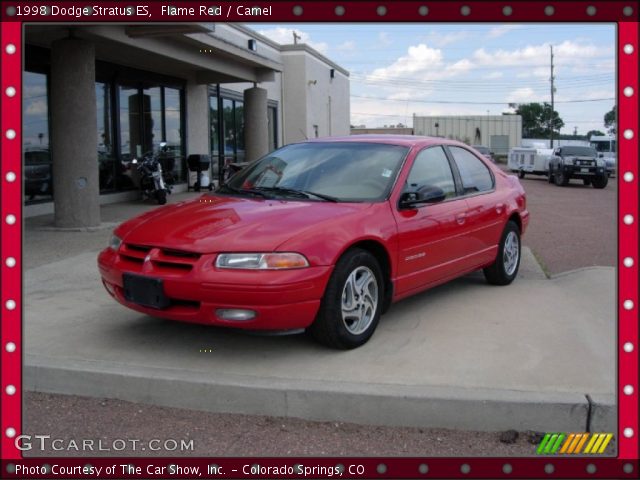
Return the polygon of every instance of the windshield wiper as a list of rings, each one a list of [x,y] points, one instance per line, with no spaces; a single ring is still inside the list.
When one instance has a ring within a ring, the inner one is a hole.
[[[264,198],[273,198],[264,192],[258,189],[242,188],[239,189],[225,184],[219,190],[225,189],[230,191],[236,194],[252,194],[260,196]]]
[[[258,189],[291,195],[306,198],[313,196],[329,202],[337,202],[340,200],[338,198],[323,194],[309,191],[299,190],[283,187],[259,187]]]

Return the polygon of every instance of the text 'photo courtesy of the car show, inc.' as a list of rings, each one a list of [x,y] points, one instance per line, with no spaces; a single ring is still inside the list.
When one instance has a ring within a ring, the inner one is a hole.
[[[0,367],[2,479],[223,478],[638,478],[638,42],[637,1],[422,2],[418,1],[82,2],[70,1],[7,1],[1,6],[0,177],[1,288]]]

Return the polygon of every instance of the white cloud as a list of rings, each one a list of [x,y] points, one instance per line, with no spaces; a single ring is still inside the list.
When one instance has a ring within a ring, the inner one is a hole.
[[[378,36],[378,40],[381,45],[384,46],[389,46],[392,42],[391,38],[387,32],[379,32]]]
[[[487,74],[485,74],[482,78],[488,80],[502,78],[503,76],[503,72],[499,71],[494,71]]]
[[[497,38],[502,36],[514,30],[521,28],[521,25],[509,24],[499,26],[495,27],[488,32],[487,36],[490,38]]]
[[[427,42],[436,46],[441,47],[455,43],[465,40],[470,36],[470,32],[467,31],[451,32],[443,34],[431,31],[427,37]]]
[[[549,43],[538,45],[512,50],[497,50],[493,52],[488,52],[482,47],[473,53],[472,58],[478,65],[499,66],[519,66],[535,68],[550,64],[550,52]],[[581,44],[568,40],[558,45],[554,45],[554,63],[566,65],[580,65],[587,59],[606,57],[612,57],[614,53],[612,47],[603,47],[590,44]]]
[[[336,50],[342,52],[353,52],[356,50],[356,46],[355,42],[351,41],[346,41],[336,47]]]
[[[401,77],[414,76],[417,74],[424,74],[428,72],[437,73],[441,73],[443,64],[441,50],[437,49],[433,49],[424,44],[420,44],[416,46],[410,46],[406,55],[401,56],[397,60],[387,67],[375,69],[370,76],[371,81],[383,79],[387,80]]]
[[[538,101],[538,96],[531,87],[524,87],[523,88],[519,88],[513,91],[507,95],[507,103],[527,103],[531,102]]]
[[[47,113],[47,104],[45,99],[40,99],[33,101],[29,102],[25,110],[25,115],[42,115]]]
[[[326,42],[318,42],[312,41],[309,34],[301,30],[295,30],[290,28],[279,27],[268,30],[258,30],[258,33],[280,44],[293,44],[293,31],[301,38],[297,39],[299,43],[304,43],[324,54],[327,54],[329,47]]]

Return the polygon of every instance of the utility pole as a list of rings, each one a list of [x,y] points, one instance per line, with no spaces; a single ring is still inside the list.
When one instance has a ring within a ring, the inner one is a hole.
[[[554,148],[554,133],[553,129],[554,107],[554,95],[555,91],[554,82],[554,75],[553,52],[553,47],[554,46],[550,45],[550,64],[551,74],[550,78],[551,90],[551,101],[550,124],[550,148]]]

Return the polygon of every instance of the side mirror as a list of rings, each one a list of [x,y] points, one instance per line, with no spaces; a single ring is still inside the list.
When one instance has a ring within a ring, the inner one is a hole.
[[[558,155],[558,157],[561,153],[561,149],[560,148],[556,148],[558,149],[555,149],[553,153],[555,154],[553,155]]]
[[[598,158],[604,158],[604,154],[603,153],[599,153],[598,156]]]
[[[423,203],[437,203],[443,201],[446,197],[445,191],[438,187],[425,185],[417,188],[416,190],[403,193],[400,198],[400,208],[413,208],[415,205]]]

